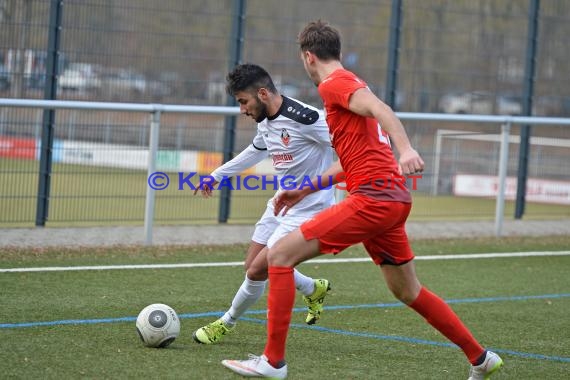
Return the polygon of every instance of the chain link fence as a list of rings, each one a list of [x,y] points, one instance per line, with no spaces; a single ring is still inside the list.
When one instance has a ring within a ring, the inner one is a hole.
[[[320,107],[322,103],[314,86],[307,78],[299,58],[296,35],[308,20],[324,18],[339,28],[343,36],[343,64],[366,80],[373,91],[398,111],[491,114],[522,114],[531,94],[529,113],[539,116],[570,117],[570,68],[569,61],[570,5],[567,1],[506,0],[344,1],[293,0],[288,2],[253,0],[188,1],[184,0],[0,0],[0,98],[46,98],[50,79],[54,85],[51,98],[61,100],[208,105],[220,106],[231,104],[225,92],[225,74],[236,61],[257,63],[267,68],[283,93]],[[54,152],[65,152],[66,161],[55,155],[51,170],[50,209],[45,217],[52,225],[142,222],[147,173],[119,162],[104,166],[86,165],[97,151],[111,157],[115,151],[145,149],[149,139],[149,116],[142,113],[98,111],[60,110],[53,113]],[[426,160],[428,170],[417,191],[413,217],[420,219],[441,218],[492,218],[492,200],[481,207],[481,199],[464,198],[456,205],[454,189],[458,174],[496,176],[498,141],[469,139],[448,133],[441,141],[441,155],[435,153],[437,130],[472,132],[483,135],[499,134],[499,127],[481,124],[410,121],[405,124],[412,140]],[[0,225],[31,225],[35,220],[38,197],[40,144],[46,125],[44,110],[0,107]],[[224,142],[230,123],[224,115],[168,114],[161,117],[160,156],[165,170],[177,171],[182,156],[200,155],[200,169],[206,173],[221,162],[228,145]],[[158,195],[156,216],[159,223],[216,222],[218,210],[216,200],[200,201],[185,192]],[[569,149],[563,144],[530,144],[529,177],[558,182],[570,182]],[[270,193],[237,192],[233,192],[229,222],[250,222],[256,219]],[[250,119],[237,117],[232,150],[235,154],[248,145],[256,129]],[[569,217],[568,207],[540,204],[527,206],[527,217]],[[562,141],[570,139],[570,130],[565,127],[533,127],[531,136]],[[55,26],[59,32],[56,64],[49,72],[50,32]],[[516,176],[519,165],[517,144],[512,145],[508,176]],[[437,161],[440,166],[435,197],[432,170]],[[50,16],[57,5],[60,17],[57,26]],[[533,41],[529,27],[535,21],[538,29]],[[532,78],[528,79],[530,62],[534,64]],[[534,4],[541,4],[533,20]],[[533,83],[532,94],[524,85]],[[396,30],[398,38],[396,45],[392,44]],[[513,135],[519,134],[518,126],[514,126]]]

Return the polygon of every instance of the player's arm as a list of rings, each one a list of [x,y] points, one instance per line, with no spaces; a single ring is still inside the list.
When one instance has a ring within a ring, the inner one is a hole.
[[[344,181],[344,176],[343,169],[339,160],[337,160],[323,173],[320,175],[311,179],[311,186],[305,185],[299,189],[287,190],[279,192],[274,199],[274,214],[277,215],[282,211],[285,216],[288,210],[307,196],[313,193]]]
[[[238,174],[260,162],[267,157],[267,150],[265,149],[256,148],[254,144],[251,144],[239,154],[231,160],[214,170],[209,176],[214,180],[207,183],[203,182],[194,192],[194,196],[200,190],[204,197],[210,197],[212,194],[212,188],[224,178],[230,178]]]
[[[349,100],[349,109],[353,112],[360,115],[374,118],[379,122],[381,127],[387,132],[392,142],[400,154],[399,164],[401,174],[411,174],[423,171],[424,163],[422,159],[419,155],[412,147],[406,132],[402,124],[391,108],[379,99],[367,88],[359,88],[351,96]]]

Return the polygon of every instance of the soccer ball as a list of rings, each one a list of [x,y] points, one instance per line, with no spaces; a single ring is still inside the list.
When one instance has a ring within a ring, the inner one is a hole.
[[[136,326],[138,334],[144,345],[148,347],[161,348],[167,347],[178,337],[180,330],[180,321],[175,311],[167,305],[163,304],[151,304],[143,309],[139,314],[136,321]]]

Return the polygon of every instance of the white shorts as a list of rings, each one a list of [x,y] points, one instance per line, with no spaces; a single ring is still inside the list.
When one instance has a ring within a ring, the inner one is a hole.
[[[313,215],[307,216],[274,216],[274,210],[273,205],[268,202],[267,208],[262,216],[256,224],[252,239],[256,243],[265,245],[270,248],[281,238],[298,228],[304,222],[312,218]]]

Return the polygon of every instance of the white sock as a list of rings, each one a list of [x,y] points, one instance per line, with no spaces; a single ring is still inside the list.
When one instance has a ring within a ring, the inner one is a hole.
[[[230,308],[222,317],[222,319],[227,325],[233,326],[237,321],[245,312],[248,308],[252,306],[263,294],[267,280],[263,281],[255,281],[251,280],[246,276],[244,281],[235,295]]]
[[[310,296],[314,292],[315,288],[314,279],[303,274],[296,269],[294,269],[294,278],[296,289],[305,296]]]

